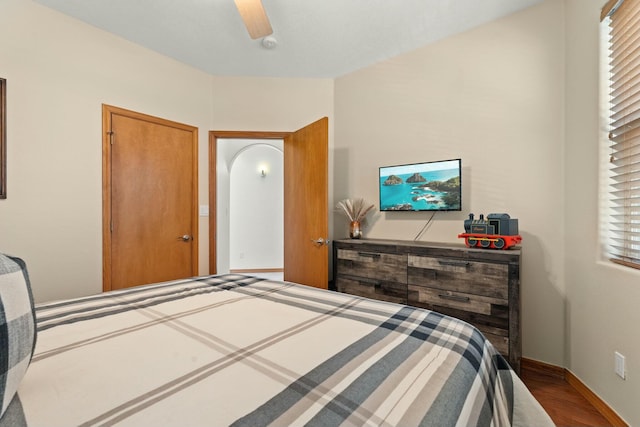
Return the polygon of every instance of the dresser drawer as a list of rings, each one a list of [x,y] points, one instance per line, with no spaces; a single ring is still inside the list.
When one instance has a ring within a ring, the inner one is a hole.
[[[363,250],[339,249],[337,252],[337,258],[338,268],[341,275],[345,275],[361,277],[406,284],[407,274],[407,254],[393,254],[381,252],[370,252]]]
[[[336,289],[340,292],[361,296],[369,298],[403,304],[407,304],[407,286],[406,284],[352,276],[340,276],[336,281]]]
[[[509,268],[507,264],[491,263],[470,260],[436,257],[420,256],[408,254],[408,285],[415,285],[445,290],[454,293],[461,293],[508,300]]]
[[[431,305],[456,309],[488,316],[501,316],[508,317],[508,303],[507,299],[489,297],[468,293],[459,292],[410,284],[408,286],[408,300],[410,304],[414,302]]]
[[[409,286],[408,304],[419,307],[424,308],[457,318],[465,321],[477,327],[492,343],[504,356],[508,357],[510,353],[509,348],[509,324],[508,307],[501,305],[492,304],[488,310],[475,310],[477,306],[472,304],[471,297],[468,303],[461,297],[459,301],[450,300],[436,296],[434,298],[434,292],[422,292],[425,288],[417,288]],[[485,314],[487,311],[491,311],[491,314]],[[479,311],[484,311],[485,313],[479,313]]]

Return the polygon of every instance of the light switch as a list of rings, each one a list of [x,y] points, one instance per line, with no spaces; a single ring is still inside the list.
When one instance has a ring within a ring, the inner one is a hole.
[[[209,216],[209,206],[207,205],[200,205],[199,208],[199,216],[205,217]]]

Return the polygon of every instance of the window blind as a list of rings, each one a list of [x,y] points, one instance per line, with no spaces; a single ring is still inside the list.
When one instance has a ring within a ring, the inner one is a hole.
[[[609,205],[609,256],[612,261],[635,268],[640,268],[640,0],[611,0],[604,6],[602,18],[609,35],[609,71],[610,95],[609,104],[610,116],[609,141],[610,157],[609,174],[610,180]]]

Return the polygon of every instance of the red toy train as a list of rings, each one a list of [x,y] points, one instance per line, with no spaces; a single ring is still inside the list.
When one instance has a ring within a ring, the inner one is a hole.
[[[459,234],[458,238],[464,238],[466,246],[471,247],[477,247],[495,249],[507,249],[521,242],[522,238],[518,233],[518,219],[511,219],[509,215],[505,213],[494,213],[487,215],[487,220],[481,213],[479,219],[474,219],[474,214],[470,213],[468,219],[464,221],[464,225],[465,233]]]

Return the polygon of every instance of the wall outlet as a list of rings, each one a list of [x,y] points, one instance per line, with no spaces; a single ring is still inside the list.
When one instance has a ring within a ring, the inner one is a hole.
[[[614,351],[614,361],[615,359],[614,371],[620,378],[625,379],[626,379],[626,375],[625,356],[616,351],[615,353]]]

